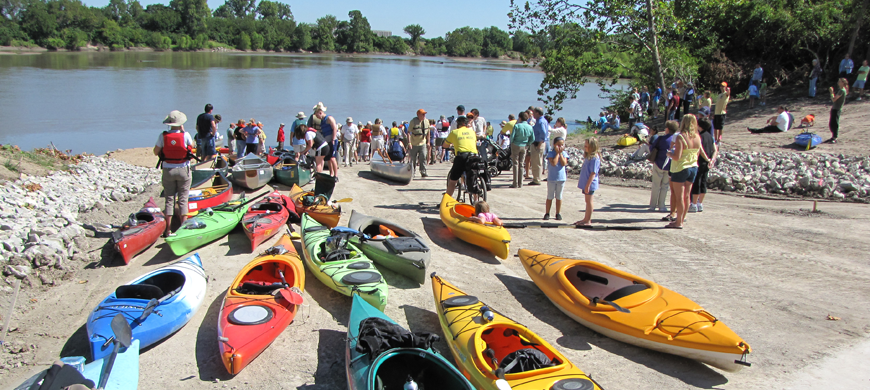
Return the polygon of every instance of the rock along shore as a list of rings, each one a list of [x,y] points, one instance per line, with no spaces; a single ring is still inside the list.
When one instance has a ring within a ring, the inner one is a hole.
[[[839,155],[800,154],[787,152],[754,152],[727,151],[721,152],[714,168],[710,170],[707,187],[723,191],[750,194],[769,194],[823,198],[838,201],[853,201],[870,202],[870,158]],[[600,175],[650,181],[652,164],[645,159],[632,159],[632,154],[619,150],[601,150],[601,158]],[[583,153],[579,148],[570,147],[565,150],[569,155],[569,166],[574,173],[579,173],[583,162]]]
[[[5,277],[13,276],[24,280],[26,284],[33,286],[36,280],[48,285],[76,270],[69,262],[99,260],[99,253],[88,253],[85,238],[87,231],[78,220],[80,213],[108,207],[115,202],[127,201],[136,195],[144,192],[151,186],[160,182],[159,170],[135,166],[119,161],[103,157],[87,157],[84,161],[71,167],[68,171],[57,171],[44,177],[28,176],[0,188],[0,266]],[[1,285],[0,289],[11,289]]]

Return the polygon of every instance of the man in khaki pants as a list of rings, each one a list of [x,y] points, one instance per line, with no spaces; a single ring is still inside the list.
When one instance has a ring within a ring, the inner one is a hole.
[[[513,176],[513,180],[510,188],[521,188],[523,184],[523,172],[526,149],[534,140],[533,127],[527,123],[529,116],[527,112],[524,111],[519,114],[519,119],[512,127],[510,135],[510,141]]]
[[[415,117],[409,123],[408,131],[410,140],[408,140],[411,147],[409,160],[413,166],[419,165],[420,175],[424,178],[428,177],[426,164],[427,160],[426,156],[429,142],[429,121],[426,117],[427,112],[423,109],[418,109]]]
[[[162,183],[164,188],[165,202],[166,227],[163,236],[168,237],[175,234],[171,234],[172,217],[178,212],[180,223],[185,223],[188,207],[188,196],[191,184],[191,176],[189,162],[192,157],[191,151],[194,145],[192,137],[184,131],[183,125],[187,120],[186,115],[178,110],[174,110],[164,119],[163,124],[170,126],[170,130],[162,132],[153,149],[153,153],[159,157],[162,165]]]
[[[534,135],[534,141],[530,147],[531,161],[532,181],[527,185],[541,185],[541,176],[543,165],[543,160],[547,137],[548,137],[549,126],[547,121],[543,116],[543,109],[540,107],[535,107],[533,111],[533,115],[535,123],[533,127]]]

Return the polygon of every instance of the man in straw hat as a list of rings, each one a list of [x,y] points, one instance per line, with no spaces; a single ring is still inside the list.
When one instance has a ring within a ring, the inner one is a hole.
[[[423,109],[418,109],[416,113],[416,117],[412,118],[409,123],[409,143],[411,147],[410,156],[410,161],[413,166],[419,166],[420,176],[424,178],[428,177],[427,170],[427,160],[426,155],[429,142],[429,121],[426,117],[427,112]]]
[[[325,156],[326,161],[331,175],[337,179],[338,164],[336,160],[337,146],[335,134],[338,130],[338,126],[333,117],[325,114],[327,107],[320,101],[314,108],[314,113],[309,121],[309,127],[315,128],[323,137],[328,143],[330,149]]]
[[[178,110],[174,110],[164,119],[163,124],[170,126],[170,130],[162,132],[153,149],[154,154],[160,157],[162,165],[162,181],[165,197],[165,206],[164,213],[168,219],[163,237],[171,236],[172,215],[179,215],[179,222],[183,223],[186,219],[188,196],[191,184],[190,161],[192,157],[191,153],[194,143],[192,137],[184,131],[183,125],[187,120],[186,115]]]

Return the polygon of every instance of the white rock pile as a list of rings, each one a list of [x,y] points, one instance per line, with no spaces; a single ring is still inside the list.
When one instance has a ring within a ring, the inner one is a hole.
[[[160,181],[159,170],[134,166],[117,160],[100,157],[90,157],[66,171],[58,171],[43,177],[29,176],[0,187],[0,266],[4,275],[30,280],[30,275],[34,276],[44,284],[53,284],[58,269],[62,275],[70,271],[69,261],[96,261],[99,254],[88,255],[86,251],[85,230],[77,220],[79,214],[94,209],[104,208],[115,202],[126,201]]]
[[[751,152],[732,151],[721,153],[715,167],[711,171],[708,178],[708,188],[719,190],[752,194],[775,194],[829,199],[836,200],[870,201],[870,157],[814,154],[804,154],[784,152]],[[643,180],[651,180],[651,163],[643,159],[639,161],[630,159],[632,154],[618,150],[602,150],[601,157],[600,175],[605,176]],[[579,173],[583,160],[583,152],[576,148],[566,148],[569,155],[569,165],[574,173]]]

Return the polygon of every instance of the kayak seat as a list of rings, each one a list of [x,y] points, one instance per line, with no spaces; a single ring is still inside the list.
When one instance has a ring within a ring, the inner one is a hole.
[[[283,284],[279,283],[268,284],[264,284],[249,282],[245,282],[234,290],[240,294],[251,295],[271,295],[273,291],[283,288]]]
[[[258,211],[268,211],[279,212],[283,210],[284,206],[278,203],[268,202],[263,202],[265,203],[260,203],[252,206],[250,209]]]
[[[329,227],[321,225],[317,226],[314,226],[308,227],[304,229],[304,233],[306,233],[324,230],[328,230],[330,228]]]
[[[589,281],[599,283],[607,286],[609,282],[607,278],[596,275],[582,271],[577,271],[577,275],[580,281]]]
[[[625,297],[636,293],[642,291],[649,289],[649,287],[643,284],[633,284],[621,288],[614,291],[606,296],[603,300],[612,302]]]
[[[182,288],[185,284],[185,276],[179,271],[168,271],[158,273],[140,282],[139,284],[148,284],[156,286],[164,293],[156,298],[161,298],[169,292]]]
[[[123,285],[118,287],[115,292],[116,297],[120,299],[142,299],[146,300],[163,298],[164,294],[163,290],[159,287],[152,284],[134,284],[132,285]]]

